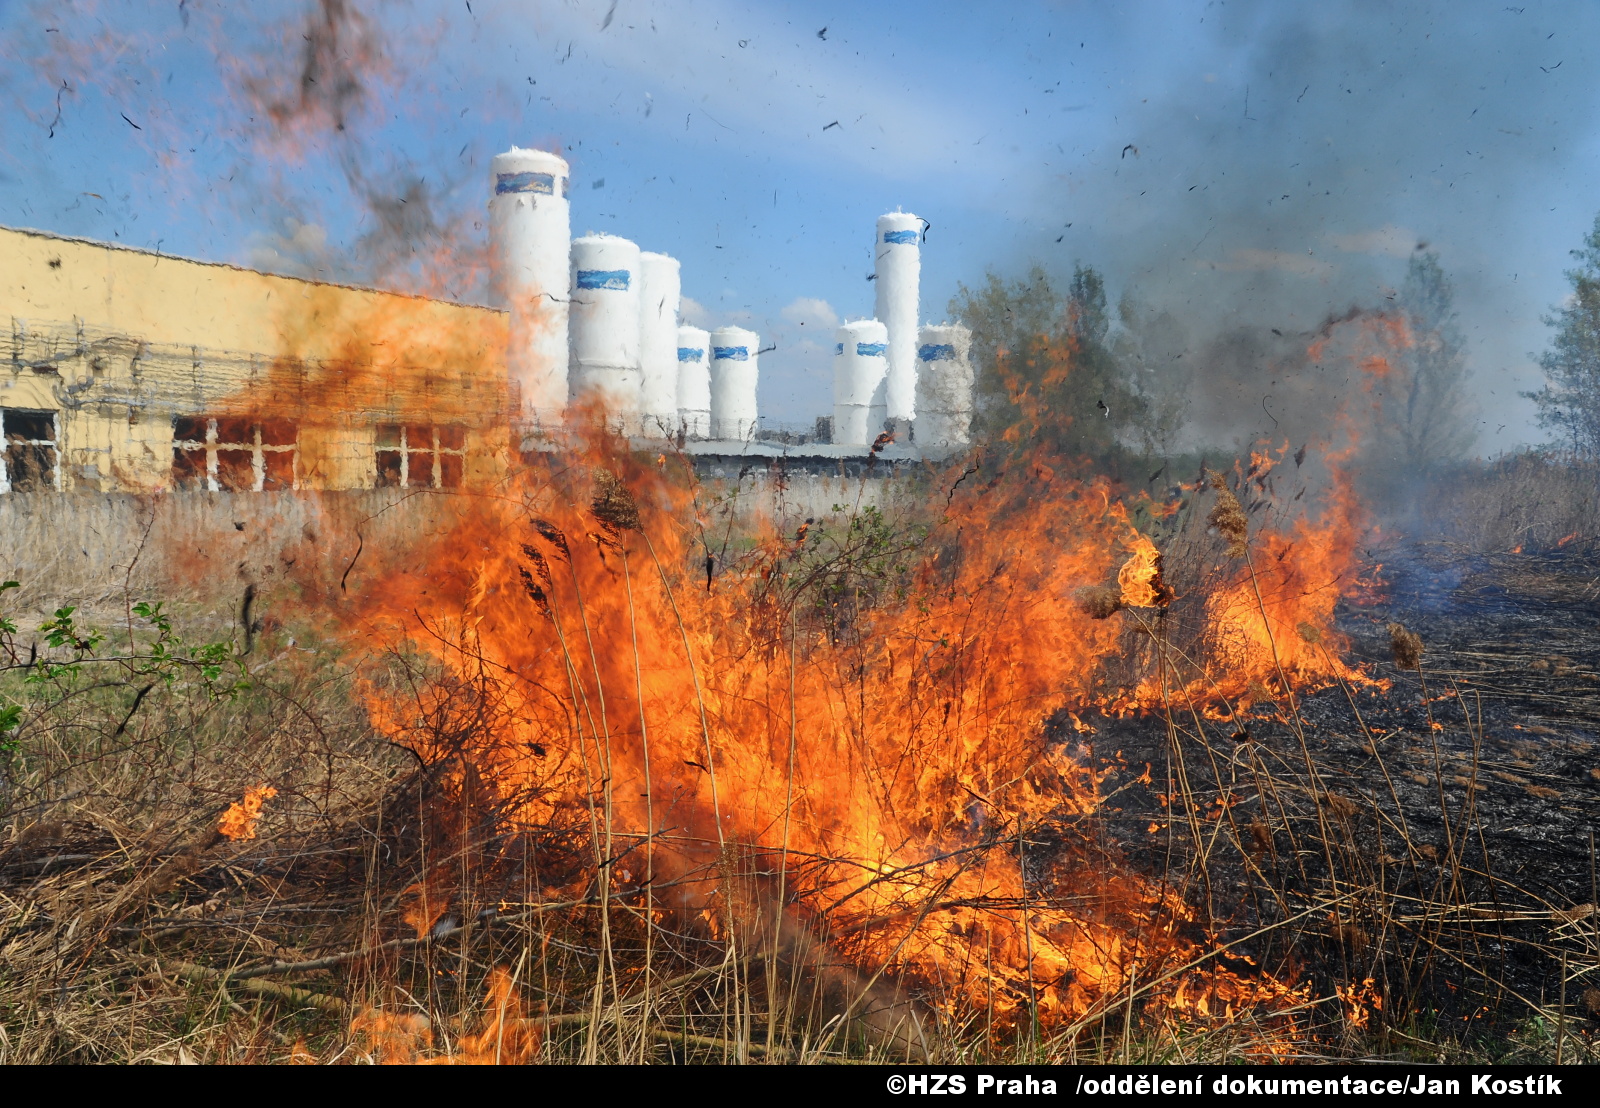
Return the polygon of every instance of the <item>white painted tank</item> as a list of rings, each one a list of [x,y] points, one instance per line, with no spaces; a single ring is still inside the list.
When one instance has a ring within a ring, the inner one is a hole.
[[[565,159],[544,150],[514,148],[491,159],[492,192],[489,203],[492,274],[496,295],[511,311],[507,360],[509,377],[519,394],[522,418],[558,424],[568,399],[568,254],[571,235],[567,191],[569,168]]]
[[[833,443],[843,445],[871,445],[881,431],[886,417],[887,351],[887,328],[879,320],[863,320],[846,323],[837,329],[834,365],[834,400]]]
[[[640,250],[634,242],[612,235],[590,234],[571,241],[571,401],[599,401],[608,415],[608,422],[626,433],[636,433],[641,397],[640,346]]]
[[[752,438],[756,430],[759,335],[739,327],[724,327],[710,332],[710,405],[712,438],[718,440],[743,441]]]
[[[901,421],[915,419],[916,346],[919,317],[920,244],[923,221],[914,214],[897,212],[883,215],[877,221],[875,252],[876,318],[886,325],[888,333],[888,369],[886,397],[889,418]]]
[[[922,327],[918,335],[915,439],[920,447],[944,447],[964,445],[969,442],[973,405],[974,372],[970,361],[971,331],[961,324],[942,324]]]
[[[677,331],[677,404],[680,423],[687,437],[695,439],[711,438],[710,333],[698,327],[682,326]]]
[[[677,260],[663,254],[644,252],[640,254],[640,315],[641,419],[643,433],[649,437],[671,437],[678,428],[678,321],[681,288],[680,265]]]

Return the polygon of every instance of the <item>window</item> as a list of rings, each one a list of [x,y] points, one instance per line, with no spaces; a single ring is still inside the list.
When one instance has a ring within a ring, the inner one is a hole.
[[[0,492],[53,489],[57,487],[58,473],[57,441],[54,412],[0,408],[0,438],[4,444],[4,453],[0,460]]]
[[[242,417],[180,416],[174,420],[172,479],[175,487],[219,491],[271,491],[292,489],[296,486],[298,458],[297,429],[291,421]]]
[[[392,487],[413,488],[457,488],[461,485],[464,455],[464,428],[456,426],[380,424],[376,430],[376,486],[380,488]]]

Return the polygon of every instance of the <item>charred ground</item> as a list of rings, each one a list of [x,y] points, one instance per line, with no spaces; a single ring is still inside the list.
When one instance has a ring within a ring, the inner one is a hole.
[[[1597,939],[1594,821],[1600,806],[1600,557],[1583,552],[1479,553],[1454,543],[1402,543],[1371,552],[1374,588],[1360,603],[1341,602],[1336,625],[1353,643],[1353,654],[1386,688],[1339,685],[1258,705],[1239,720],[1133,718],[1095,720],[1098,734],[1080,735],[1058,717],[1051,735],[1111,770],[1101,834],[1151,872],[1187,873],[1188,892],[1204,907],[1195,923],[1266,967],[1319,980],[1321,992],[1371,976],[1402,1044],[1418,1028],[1506,1045],[1567,1000],[1568,1034],[1594,1034],[1600,997],[1589,974]],[[1420,672],[1396,666],[1389,627],[1394,622],[1421,636],[1425,649]],[[1135,781],[1148,765],[1151,784]]]

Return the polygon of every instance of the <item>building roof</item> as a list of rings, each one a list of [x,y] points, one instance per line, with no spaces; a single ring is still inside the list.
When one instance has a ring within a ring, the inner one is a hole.
[[[193,265],[206,266],[247,274],[253,274],[315,286],[400,297],[504,313],[506,309],[465,301],[405,292],[373,286],[323,280],[295,275],[168,253],[118,242],[93,239],[34,228],[0,225],[0,232],[9,232],[35,238],[120,251],[162,259],[169,259]]]

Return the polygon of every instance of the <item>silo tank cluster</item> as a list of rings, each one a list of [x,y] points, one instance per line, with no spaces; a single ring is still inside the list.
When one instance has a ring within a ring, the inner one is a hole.
[[[568,163],[556,153],[515,147],[492,160],[490,210],[495,297],[509,309],[508,372],[524,426],[556,429],[574,408],[588,415],[603,413],[614,430],[632,436],[749,442],[757,432],[760,336],[740,327],[705,330],[681,324],[682,287],[679,261],[612,234],[571,235]],[[874,238],[875,318],[847,322],[835,332],[832,437],[836,446],[869,448],[888,430],[897,441],[934,449],[968,443],[972,416],[971,335],[959,323],[921,327],[919,315],[921,249],[927,223],[915,214],[894,211],[877,218]]]
[[[519,400],[520,423],[532,429],[554,430],[574,409],[592,415],[603,412],[613,430],[632,436],[711,438],[718,426],[734,437],[749,438],[755,433],[758,337],[748,331],[723,346],[749,351],[747,359],[715,367],[715,347],[705,330],[680,326],[681,264],[669,255],[643,251],[632,241],[615,235],[591,233],[572,239],[567,195],[570,172],[567,162],[552,152],[515,148],[492,159],[490,217],[495,297],[509,309],[508,375]]]
[[[878,217],[874,245],[875,319],[848,322],[835,333],[833,441],[848,446],[873,445],[886,430],[900,443],[912,438],[920,449],[937,451],[967,445],[971,433],[973,373],[970,359],[971,333],[958,323],[921,327],[919,315],[921,248],[926,222],[912,213],[894,212]]]

